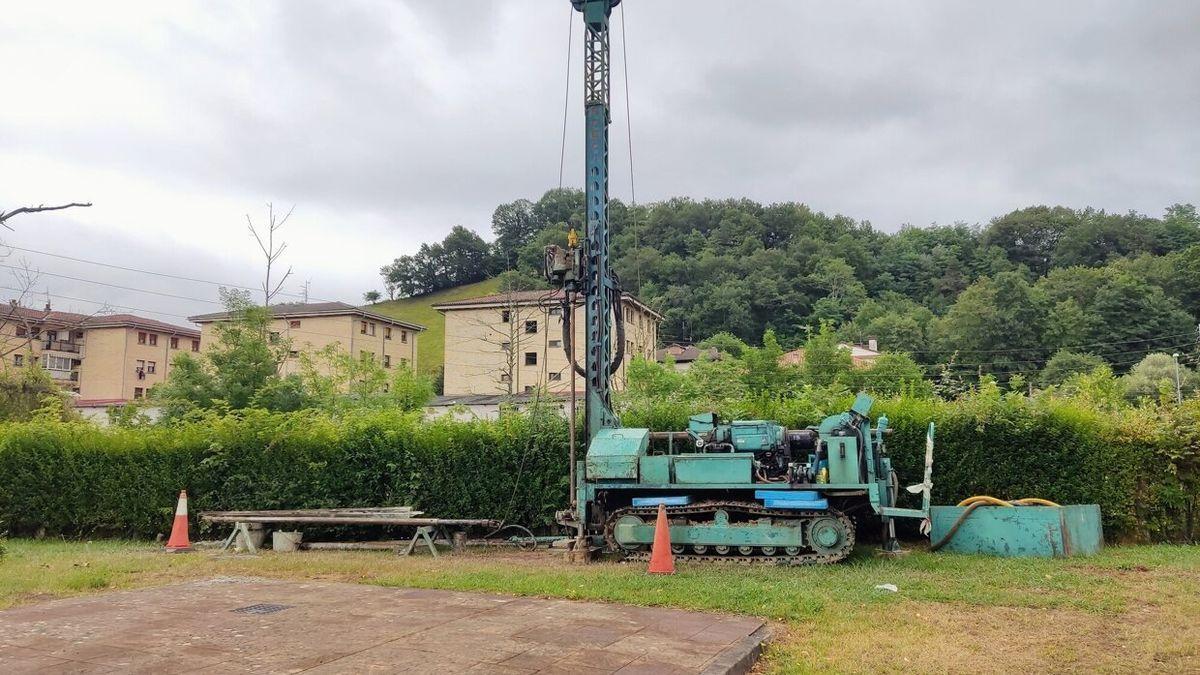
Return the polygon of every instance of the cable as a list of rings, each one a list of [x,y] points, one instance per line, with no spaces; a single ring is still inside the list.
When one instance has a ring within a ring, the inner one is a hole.
[[[196,278],[188,277],[124,266],[80,258],[33,249],[5,244],[6,248],[82,263],[120,270],[198,283],[203,283],[217,286],[257,292],[260,288]],[[307,297],[302,294],[280,291],[276,294],[294,297]],[[318,298],[311,298],[323,302],[334,302],[331,300],[326,300]]]
[[[558,187],[561,191],[563,186],[565,159],[565,152],[569,104],[570,72],[573,30],[575,9],[572,5],[568,9],[569,20],[568,25],[568,36],[565,83],[563,112],[562,137],[560,151],[560,157]]]
[[[62,274],[38,270],[35,274],[49,276],[110,287],[128,291],[137,292],[166,297],[204,303],[221,305],[219,301],[196,298],[142,289],[86,279]],[[20,267],[6,264],[0,264],[0,267],[17,270],[24,269]]]
[[[634,175],[634,162],[632,136],[632,127],[630,109],[629,80],[628,71],[627,44],[625,26],[625,8],[629,3],[625,3],[620,6],[623,72],[625,96],[626,124],[630,170],[631,202],[633,206],[637,205]]]

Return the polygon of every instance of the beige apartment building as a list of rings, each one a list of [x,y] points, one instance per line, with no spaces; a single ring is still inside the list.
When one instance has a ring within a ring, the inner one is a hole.
[[[552,393],[570,392],[571,374],[563,343],[561,291],[517,291],[442,303],[433,306],[445,316],[444,396],[515,394],[533,391],[543,386]],[[636,356],[654,359],[662,316],[627,293],[622,302],[625,330],[624,358],[613,378],[613,388],[623,388],[628,363]],[[574,309],[573,336],[577,363],[584,364],[584,307],[578,304]],[[582,391],[584,384],[580,377],[576,388]]]
[[[0,360],[4,367],[40,367],[64,388],[77,394],[76,405],[83,407],[116,405],[144,398],[152,386],[164,380],[170,372],[171,361],[177,353],[200,351],[200,331],[128,314],[88,315],[50,310],[49,305],[40,310],[10,304],[0,314]]]
[[[280,373],[285,375],[300,372],[300,353],[316,353],[333,344],[355,357],[372,360],[386,368],[415,365],[417,353],[417,335],[425,329],[421,325],[393,318],[342,302],[318,303],[283,303],[270,306],[272,320],[269,327],[272,340],[287,340],[292,347]],[[201,325],[201,349],[206,348],[216,340],[214,330],[216,325],[231,318],[229,311],[189,317],[189,320]]]

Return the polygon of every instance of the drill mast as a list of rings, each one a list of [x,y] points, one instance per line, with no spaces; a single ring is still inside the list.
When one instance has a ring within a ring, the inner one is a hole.
[[[586,424],[589,440],[602,429],[619,427],[619,423],[612,409],[609,379],[621,357],[613,358],[613,325],[620,322],[620,292],[610,266],[608,204],[608,129],[610,121],[610,67],[609,18],[612,10],[621,0],[571,0],[575,9],[583,14],[585,27],[584,44],[585,48],[584,69],[586,174],[585,189],[586,228],[581,270],[585,309],[585,332]],[[623,352],[623,344],[618,344],[618,352]]]

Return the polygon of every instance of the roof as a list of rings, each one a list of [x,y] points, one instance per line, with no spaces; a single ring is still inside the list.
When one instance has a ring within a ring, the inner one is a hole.
[[[404,327],[416,331],[426,330],[424,326],[381,314],[345,302],[322,302],[318,303],[281,303],[272,305],[268,308],[274,318],[290,318],[312,316],[336,316],[349,315],[360,316]],[[227,311],[198,315],[189,317],[189,320],[201,324],[232,319],[233,313]]]
[[[684,363],[696,361],[702,356],[706,356],[711,360],[720,360],[720,353],[718,349],[714,348],[710,348],[703,350],[696,346],[691,344],[682,345],[677,343],[673,343],[662,349],[657,350],[656,355],[656,360],[661,362],[668,356],[672,358],[676,363]]]
[[[193,328],[183,327],[130,314],[98,314],[92,315],[31,308],[9,304],[0,309],[0,319],[18,318],[40,324],[76,328],[132,327],[199,338],[200,332]]]
[[[563,290],[531,290],[529,291],[513,291],[439,303],[432,305],[433,308],[442,311],[511,305],[556,304],[562,300]],[[622,297],[623,301],[630,302],[662,321],[663,316],[629,293],[623,293]]]
[[[852,360],[856,363],[866,362],[871,361],[883,354],[879,351],[870,349],[859,345],[853,345],[846,343],[838,343],[839,348],[850,352]],[[779,362],[783,365],[798,365],[803,363],[805,351],[802,347],[785,353],[780,357]]]
[[[110,315],[100,315],[89,317],[82,323],[85,328],[120,327],[130,327],[195,338],[199,338],[201,334],[199,330],[193,328],[183,327],[152,319],[148,319],[130,314],[114,314]]]

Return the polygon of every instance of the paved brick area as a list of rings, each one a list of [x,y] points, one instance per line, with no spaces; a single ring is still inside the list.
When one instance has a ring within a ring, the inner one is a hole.
[[[268,672],[357,673],[363,672],[600,673],[683,673],[718,672],[757,638],[762,621],[743,617],[619,605],[428,590],[393,589],[351,584],[282,582],[254,579],[216,579],[149,589],[46,602],[0,612],[0,673],[67,672],[227,673]],[[233,612],[258,603],[288,606],[272,613]]]

